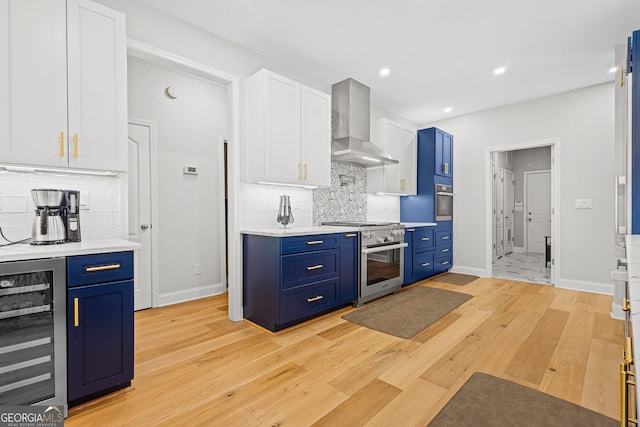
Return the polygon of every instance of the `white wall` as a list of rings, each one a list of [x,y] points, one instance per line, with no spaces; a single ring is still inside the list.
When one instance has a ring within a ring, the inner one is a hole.
[[[491,237],[485,235],[485,224],[488,208],[485,204],[486,197],[485,178],[484,152],[487,147],[502,147],[525,142],[558,139],[556,155],[560,160],[560,201],[560,282],[555,286],[610,291],[609,271],[616,265],[613,250],[613,198],[612,185],[614,148],[614,91],[613,82],[450,119],[432,124],[454,135],[454,158],[455,166],[454,187],[456,195],[454,209],[458,213],[454,219],[454,265],[482,272],[485,267],[485,241]],[[593,198],[593,210],[574,210],[575,198]]]
[[[157,190],[151,197],[157,200],[158,211],[153,229],[157,242],[159,305],[191,299],[195,296],[206,296],[224,291],[224,268],[221,264],[222,238],[221,225],[224,220],[221,215],[224,198],[222,187],[224,173],[220,135],[227,135],[227,93],[225,87],[128,57],[128,105],[130,117],[151,121],[156,124],[156,158]],[[199,167],[199,175],[185,175],[182,169],[186,165]],[[169,86],[179,90],[179,95],[175,100],[166,95],[165,89]],[[195,274],[195,263],[202,263],[202,274]]]
[[[81,234],[81,239],[85,240],[124,237],[124,233],[121,198],[123,177],[110,177],[75,175],[66,175],[47,173],[32,173],[0,172],[0,225],[5,236],[10,240],[15,241],[31,237],[31,229],[34,217],[35,208],[29,190],[36,188],[49,188],[81,191],[80,201],[82,205],[80,214]],[[0,238],[0,244],[6,243]]]

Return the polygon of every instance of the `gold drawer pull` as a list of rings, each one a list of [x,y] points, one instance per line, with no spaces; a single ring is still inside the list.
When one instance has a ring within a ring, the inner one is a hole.
[[[308,164],[306,163],[305,162],[303,167],[304,169],[304,174],[303,179],[306,180],[308,179]]]
[[[423,241],[428,241],[431,239],[427,237],[420,239]]]
[[[450,263],[448,261],[444,261],[443,263],[442,261],[442,265],[446,265]]]
[[[630,300],[626,298],[623,300],[623,304],[622,309],[624,311],[630,311]]]
[[[307,298],[307,302],[310,303],[316,301],[321,300],[325,297],[322,295],[317,296],[312,298]]]
[[[317,240],[319,241],[309,241],[308,240],[307,245],[312,245],[321,244],[324,242],[321,240]]]
[[[449,238],[449,236],[443,236],[442,239],[444,240],[448,240]]]
[[[356,234],[346,234],[345,237],[355,237],[358,235]]]
[[[74,154],[73,154],[75,159],[79,158],[78,157],[78,138],[77,134],[74,134],[73,140],[74,144]]]
[[[449,251],[449,249],[447,248],[443,249],[440,251],[444,253]]]
[[[321,264],[313,266],[308,266],[305,268],[309,271],[318,269],[323,268],[323,265]]]
[[[64,132],[61,131],[59,135],[59,145],[60,157],[64,157]]]
[[[99,266],[93,267],[88,267],[84,270],[87,272],[103,271],[108,270],[117,269],[121,268],[121,264],[112,264],[110,265]]]
[[[78,327],[79,325],[78,298],[74,298],[74,327]]]
[[[421,266],[426,267],[430,265],[430,263],[422,263]]]

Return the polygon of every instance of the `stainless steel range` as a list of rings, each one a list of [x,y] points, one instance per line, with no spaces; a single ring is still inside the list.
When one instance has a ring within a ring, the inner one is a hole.
[[[358,227],[360,236],[359,277],[359,290],[356,306],[360,307],[365,303],[385,295],[399,292],[404,280],[404,249],[407,245],[404,241],[404,226],[397,223],[357,222],[326,222],[322,225]]]

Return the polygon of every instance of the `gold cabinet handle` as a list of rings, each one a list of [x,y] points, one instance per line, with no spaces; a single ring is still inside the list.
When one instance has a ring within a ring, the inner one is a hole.
[[[443,249],[440,251],[444,253],[449,251],[449,249],[447,248]]]
[[[626,298],[624,298],[623,303],[622,310],[625,311],[630,311],[630,300]]]
[[[301,180],[302,180],[302,163],[299,163],[298,166],[299,171],[298,175],[298,179]]]
[[[430,265],[430,263],[422,263],[421,266],[426,267]]]
[[[77,133],[75,133],[73,138],[74,144],[74,158],[77,159],[78,157],[78,138]]]
[[[78,302],[78,298],[74,298],[74,327],[78,327],[79,325],[79,317]]]
[[[305,162],[304,165],[304,180],[307,180],[308,178],[308,163]]]
[[[442,265],[446,265],[450,263],[448,261],[444,261],[443,263],[442,261]]]
[[[309,271],[310,271],[323,268],[323,265],[321,264],[313,266],[308,266],[305,268]]]
[[[421,238],[422,241],[428,241],[431,239],[427,237],[425,238]]]
[[[443,236],[442,239],[444,240],[448,240],[449,238],[449,236]]]
[[[325,297],[322,295],[320,295],[315,297],[309,298],[307,298],[307,302],[310,303],[316,301],[321,300]]]
[[[106,265],[93,267],[89,267],[85,268],[85,271],[88,272],[102,271],[116,269],[122,268],[120,264],[112,264],[110,265]]]
[[[308,240],[307,245],[312,245],[321,244],[324,242],[321,240],[317,240],[319,241],[309,241]]]
[[[345,237],[355,237],[358,235],[356,234],[346,234]]]
[[[59,147],[60,157],[64,157],[64,133],[62,130],[59,135]]]
[[[445,163],[443,163],[444,174],[449,174],[449,165],[446,161]]]
[[[404,191],[405,189],[405,179],[400,179],[400,190]]]

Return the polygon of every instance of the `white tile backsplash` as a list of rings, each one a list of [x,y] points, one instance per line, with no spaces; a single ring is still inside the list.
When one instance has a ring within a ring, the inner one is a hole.
[[[269,228],[283,227],[277,221],[278,212],[281,195],[289,195],[294,222],[286,226],[291,228],[308,227],[312,226],[312,190],[294,187],[241,183],[239,188],[240,214],[240,229]]]
[[[121,177],[112,177],[73,175],[74,176],[48,173],[28,173],[8,172],[2,171],[0,175],[0,225],[5,236],[11,240],[18,240],[30,237],[35,208],[30,193],[31,189],[38,188],[71,189],[81,191],[81,203],[84,204],[83,197],[90,194],[90,210],[82,210],[80,216],[82,240],[122,237],[123,228],[121,212],[124,208],[122,204],[121,185]]]
[[[367,197],[367,221],[378,221],[399,222],[400,218],[400,196],[368,194]]]

